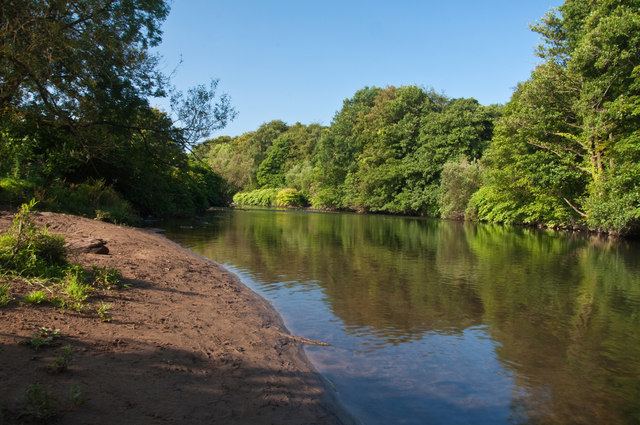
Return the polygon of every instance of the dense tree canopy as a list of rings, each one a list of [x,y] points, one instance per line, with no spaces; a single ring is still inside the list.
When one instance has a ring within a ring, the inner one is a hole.
[[[160,27],[169,12],[168,2],[161,0],[69,1],[7,0],[0,9],[0,153],[4,159],[0,165],[0,173],[5,177],[26,181],[45,201],[54,195],[47,188],[55,185],[66,187],[98,179],[115,188],[142,213],[160,215],[191,211],[223,200],[222,182],[205,167],[192,165],[184,151],[199,139],[224,126],[236,114],[226,96],[216,96],[217,80],[209,86],[200,85],[184,93],[175,92],[157,67],[158,58],[149,50],[161,41]],[[172,106],[170,114],[150,108],[149,98],[170,95]],[[211,185],[201,188],[196,182]]]
[[[414,86],[405,87],[365,88],[346,101],[327,129],[314,124],[307,126],[298,123],[289,127],[278,121],[265,124],[256,131],[233,138],[217,138],[204,143],[198,150],[218,173],[232,182],[237,190],[264,188],[292,187],[306,195],[315,207],[332,209],[341,208],[363,211],[439,215],[440,174],[446,161],[473,160],[479,158],[491,138],[494,118],[498,115],[499,107],[483,107],[474,99],[449,99],[442,95]],[[271,139],[267,142],[256,134],[270,135]]]
[[[567,0],[558,10],[550,13],[534,29],[543,35],[544,42],[538,51],[544,62],[534,70],[530,79],[519,86],[505,110],[486,160],[488,167],[485,186],[475,195],[473,201],[480,218],[496,221],[567,225],[585,222],[593,228],[625,232],[637,230],[640,215],[640,2],[632,0]]]

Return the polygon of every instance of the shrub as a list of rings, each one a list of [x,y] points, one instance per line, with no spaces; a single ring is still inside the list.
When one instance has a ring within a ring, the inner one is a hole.
[[[264,188],[251,191],[236,193],[233,198],[233,203],[237,206],[273,207],[302,207],[308,205],[306,197],[298,190],[291,188],[277,189],[279,188]]]
[[[620,164],[617,169],[590,185],[590,194],[585,203],[587,214],[587,223],[591,228],[610,231],[617,234],[640,234],[640,164],[634,163]]]
[[[81,215],[117,224],[125,223],[134,224],[140,220],[131,204],[122,198],[112,187],[107,185],[103,180],[91,180],[80,184],[65,185],[60,183],[52,186],[48,191],[43,202],[45,206],[53,210]]]
[[[275,199],[279,189],[269,188],[265,188],[263,189],[259,189],[247,192],[240,192],[233,196],[233,203],[238,206],[251,206],[270,207],[275,205]]]
[[[66,263],[66,253],[64,245],[64,239],[58,235],[52,235],[45,229],[38,228],[33,222],[31,216],[31,211],[35,205],[35,200],[27,204],[23,204],[18,212],[14,217],[12,225],[8,231],[0,236],[0,267],[6,270],[23,276],[36,277],[52,277],[58,275],[61,269]]]
[[[34,196],[35,188],[35,184],[32,182],[27,180],[8,177],[0,178],[0,205],[10,206],[19,205],[29,200]]]
[[[308,205],[306,197],[299,191],[295,189],[290,188],[286,188],[277,192],[275,199],[275,206],[280,207],[290,208],[301,207]]]
[[[342,205],[342,201],[341,196],[338,190],[333,188],[324,188],[315,193],[311,198],[311,207],[315,209],[326,209],[330,210],[338,208]]]

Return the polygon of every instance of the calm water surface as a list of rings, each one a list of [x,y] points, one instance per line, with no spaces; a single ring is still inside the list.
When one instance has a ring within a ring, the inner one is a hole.
[[[355,417],[365,424],[640,424],[640,244],[525,229],[395,217],[316,213],[230,210],[212,213],[199,222],[168,225],[167,236],[224,265],[277,307],[292,333],[329,342],[331,347],[307,346],[307,354],[319,370],[334,385],[340,400]]]

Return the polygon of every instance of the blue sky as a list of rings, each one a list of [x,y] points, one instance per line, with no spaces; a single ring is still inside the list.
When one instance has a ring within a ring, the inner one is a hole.
[[[553,0],[398,0],[394,1],[360,0],[175,0],[164,28],[163,42],[158,51],[163,56],[162,67],[169,73],[183,60],[174,77],[174,84],[181,90],[216,77],[221,80],[221,89],[230,95],[239,114],[235,121],[218,134],[237,134],[254,129],[262,123],[274,119],[295,122],[328,124],[345,99],[361,87],[412,84],[436,89],[451,97],[474,97],[484,104],[506,102],[518,82],[526,79],[538,60],[533,53],[539,39],[528,27],[561,1]]]

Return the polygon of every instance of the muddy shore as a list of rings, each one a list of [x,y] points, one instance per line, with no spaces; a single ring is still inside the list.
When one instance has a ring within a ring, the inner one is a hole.
[[[111,304],[111,322],[101,322],[94,312],[62,311],[52,306],[26,306],[16,302],[0,310],[0,408],[6,412],[0,416],[0,423],[15,423],[8,412],[16,412],[23,405],[27,387],[36,383],[47,389],[58,402],[56,423],[73,424],[338,424],[351,422],[306,357],[299,338],[290,335],[272,306],[214,263],[196,255],[152,231],[118,226],[65,214],[38,213],[37,222],[64,236],[71,245],[70,260],[88,267],[94,265],[114,267],[120,270],[130,287],[124,290],[95,293],[93,302],[102,301]],[[60,329],[60,345],[71,345],[73,353],[68,372],[53,375],[46,369],[60,348],[52,347],[35,351],[24,344],[41,327]],[[103,239],[109,254],[83,253],[73,249],[74,242]],[[72,405],[68,400],[77,389],[82,393],[82,404]],[[10,214],[1,213],[0,230],[10,225]]]

